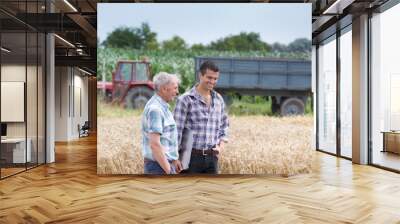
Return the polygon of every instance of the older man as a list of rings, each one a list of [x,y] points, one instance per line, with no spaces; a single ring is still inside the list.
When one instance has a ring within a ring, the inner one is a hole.
[[[179,80],[176,75],[161,72],[156,75],[153,80],[156,92],[152,98],[147,103],[143,111],[142,124],[142,131],[143,137],[142,146],[144,161],[144,174],[174,174],[181,171],[181,165],[178,159],[177,127],[172,114],[169,108],[169,103],[178,95],[178,90]]]

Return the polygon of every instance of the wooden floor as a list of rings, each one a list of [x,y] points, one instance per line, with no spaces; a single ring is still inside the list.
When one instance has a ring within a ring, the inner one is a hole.
[[[40,167],[0,181],[0,223],[173,223],[374,223],[400,223],[400,175],[372,167],[352,165],[350,161],[340,159],[318,152],[313,173],[288,178],[271,176],[173,177],[116,176],[110,177],[96,176],[96,138],[90,137],[68,144],[57,144],[56,163]]]
[[[7,168],[9,167],[5,168],[3,168],[5,167],[1,168],[1,177],[3,178],[17,173],[25,171],[26,169],[25,167],[21,168],[17,167],[19,168]]]
[[[25,164],[19,164],[15,167],[11,167],[16,165],[9,165],[5,167],[2,167],[0,171],[1,171],[1,178],[5,178],[12,175],[18,174],[18,173],[26,171],[28,169],[32,169],[38,166],[37,165],[36,163],[27,163],[25,168]]]
[[[373,158],[373,163],[377,165],[379,165],[397,170],[400,170],[400,154],[398,154],[390,152],[383,152],[376,150],[378,151],[374,151]]]

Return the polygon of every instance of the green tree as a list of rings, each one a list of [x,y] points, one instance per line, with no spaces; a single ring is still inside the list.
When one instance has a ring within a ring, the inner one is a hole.
[[[207,49],[207,47],[202,44],[194,44],[191,46],[191,50],[196,51],[203,51]]]
[[[108,35],[106,39],[103,43],[104,47],[119,48],[129,48],[140,49],[143,45],[143,40],[140,33],[140,30],[136,28],[122,27],[118,27],[120,28],[117,28],[109,34]]]
[[[143,39],[144,45],[144,49],[149,50],[155,50],[159,49],[159,44],[157,41],[157,33],[151,31],[150,26],[146,23],[142,23],[140,31],[140,33]]]
[[[219,39],[215,42],[211,42],[210,47],[211,49],[221,51],[269,51],[270,47],[267,43],[263,42],[260,38],[260,34],[252,32],[248,33],[244,32],[242,32],[238,35],[233,35],[223,38]]]
[[[288,51],[295,52],[299,52],[306,53],[311,52],[311,40],[304,38],[300,38],[296,39],[288,45]]]
[[[141,50],[145,49],[146,50],[155,50],[159,49],[159,45],[157,41],[157,34],[154,32],[152,32],[150,26],[146,23],[142,23],[140,28],[125,27],[121,27],[117,28],[109,34],[106,39],[102,44],[106,47],[119,48],[131,48]]]
[[[272,43],[271,50],[271,51],[276,52],[288,52],[287,46],[284,44],[278,43],[274,43],[273,45]]]
[[[173,36],[171,39],[163,41],[162,46],[163,49],[166,50],[183,50],[187,49],[187,45],[185,41],[185,40],[178,36]]]

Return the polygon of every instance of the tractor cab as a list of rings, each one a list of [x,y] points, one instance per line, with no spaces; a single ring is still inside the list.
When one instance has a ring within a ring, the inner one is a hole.
[[[113,86],[113,93],[112,95],[113,101],[118,101],[126,107],[131,108],[143,108],[148,100],[153,95],[154,91],[154,85],[151,80],[150,63],[146,61],[119,61],[116,66],[116,70],[114,71],[112,76]]]

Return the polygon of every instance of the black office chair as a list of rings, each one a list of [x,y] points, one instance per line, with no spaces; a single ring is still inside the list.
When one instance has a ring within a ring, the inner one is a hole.
[[[82,137],[87,137],[89,134],[90,125],[89,121],[85,121],[84,125],[81,127],[80,128],[78,124],[79,134],[79,138]]]

